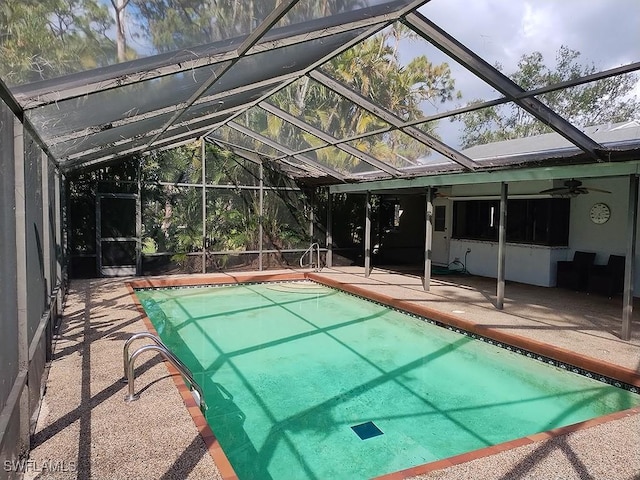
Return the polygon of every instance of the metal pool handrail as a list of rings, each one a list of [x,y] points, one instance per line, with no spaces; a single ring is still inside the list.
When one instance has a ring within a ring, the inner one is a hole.
[[[172,364],[186,380],[190,385],[190,390],[198,407],[204,412],[207,408],[204,398],[203,392],[201,388],[194,379],[188,367],[173,354],[162,342],[157,336],[146,332],[142,332],[132,336],[125,344],[123,350],[125,375],[128,385],[128,393],[125,397],[125,401],[129,403],[138,399],[140,395],[135,393],[135,361],[140,355],[149,351],[155,351],[161,354],[165,360]],[[153,340],[155,344],[146,345],[139,348],[128,358],[128,349],[132,341],[140,338],[148,338]]]
[[[160,339],[155,335],[151,333],[147,332],[140,332],[132,335],[125,343],[123,349],[123,363],[124,371],[123,378],[126,382],[127,378],[127,367],[129,360],[129,349],[131,344],[136,340],[144,338],[147,338],[153,341],[156,345],[160,345],[164,346]]]
[[[301,268],[304,268],[303,261],[305,256],[309,253],[311,253],[311,265],[316,272],[321,270],[320,261],[320,247],[318,242],[313,242],[309,247],[301,256],[299,262]],[[316,258],[317,260],[314,267],[313,258],[313,251],[314,247],[316,250]]]

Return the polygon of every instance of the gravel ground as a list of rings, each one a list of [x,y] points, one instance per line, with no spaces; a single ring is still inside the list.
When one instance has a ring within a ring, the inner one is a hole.
[[[133,480],[138,479],[212,479],[221,478],[213,461],[166,368],[157,355],[140,356],[136,366],[137,377],[136,386],[142,394],[139,400],[128,404],[124,402],[126,385],[123,381],[122,349],[124,341],[133,333],[146,330],[139,314],[133,306],[127,289],[121,279],[74,281],[71,285],[47,383],[47,388],[35,434],[32,439],[31,466],[24,478],[57,479]],[[53,464],[51,471],[42,468]]]

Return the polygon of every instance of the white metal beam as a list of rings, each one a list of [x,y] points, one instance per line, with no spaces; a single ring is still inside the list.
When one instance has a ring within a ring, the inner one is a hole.
[[[534,167],[495,171],[484,171],[469,173],[460,173],[433,175],[403,179],[394,179],[339,185],[332,185],[330,189],[331,193],[354,193],[359,192],[392,190],[412,188],[422,188],[428,186],[468,185],[473,184],[521,181],[564,179],[576,177],[581,178],[594,178],[635,174],[640,174],[640,160],[625,162],[597,163],[579,165],[566,165],[547,167]]]

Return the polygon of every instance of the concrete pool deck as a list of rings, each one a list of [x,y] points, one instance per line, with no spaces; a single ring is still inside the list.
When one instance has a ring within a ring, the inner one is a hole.
[[[139,401],[125,404],[126,384],[122,382],[122,345],[131,334],[147,329],[123,279],[115,279],[75,280],[71,283],[47,381],[47,389],[32,442],[31,467],[24,478],[133,479],[232,479],[234,474],[225,464],[216,466],[209,452],[216,448],[215,439],[208,435],[205,426],[191,418],[194,408],[169,379],[169,372],[157,354],[141,357],[136,366],[136,388],[142,394]],[[375,268],[370,277],[365,278],[362,267],[341,267],[324,270],[317,275],[329,282],[353,285],[370,292],[421,305],[485,328],[511,334],[589,357],[595,361],[622,367],[628,372],[640,374],[640,325],[637,321],[640,305],[635,306],[632,341],[623,343],[619,338],[622,303],[620,298],[610,299],[557,289],[507,283],[504,311],[495,310],[495,280],[469,276],[434,276],[430,292],[424,292],[419,276]],[[640,472],[640,410],[634,409],[606,422],[590,422],[588,427],[553,436],[541,434],[519,440],[508,450],[498,446],[489,451],[478,451],[441,462],[431,471],[405,471],[384,478],[457,479],[463,478],[486,479],[639,479]],[[292,271],[264,272],[164,277],[172,281],[180,279],[188,283],[213,278],[231,281],[237,277],[259,279],[267,275]],[[49,462],[69,467],[66,471],[36,471]]]

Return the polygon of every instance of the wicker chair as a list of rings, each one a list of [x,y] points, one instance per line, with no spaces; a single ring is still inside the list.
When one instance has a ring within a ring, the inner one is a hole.
[[[589,268],[587,290],[590,293],[596,293],[605,295],[611,298],[615,295],[623,291],[624,283],[625,261],[625,256],[614,255],[610,255],[606,265],[593,265]]]
[[[566,288],[579,291],[583,291],[587,289],[588,273],[590,268],[594,263],[596,254],[592,252],[588,252],[576,251],[572,261],[557,261],[557,280],[556,285],[562,288]]]

